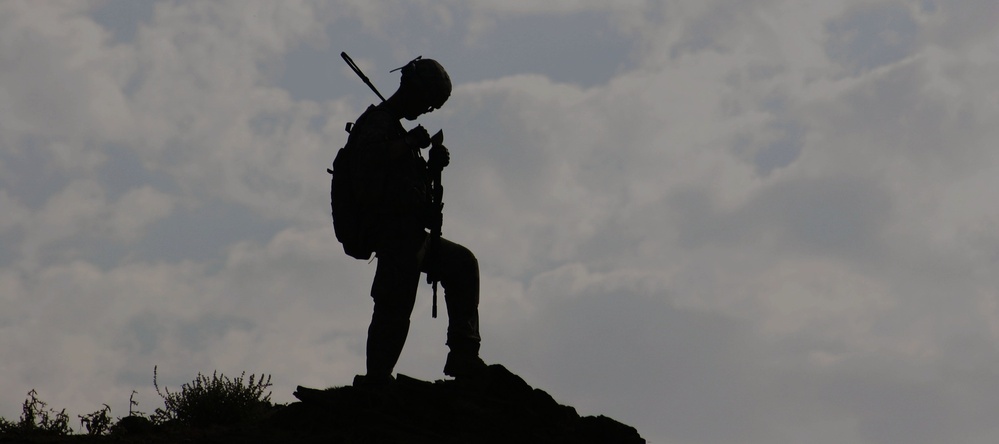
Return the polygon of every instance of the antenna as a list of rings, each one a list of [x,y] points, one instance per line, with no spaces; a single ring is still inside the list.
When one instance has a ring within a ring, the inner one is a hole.
[[[345,52],[341,52],[341,56],[348,65],[361,79],[383,102],[386,100],[369,79],[360,69],[349,56]]]

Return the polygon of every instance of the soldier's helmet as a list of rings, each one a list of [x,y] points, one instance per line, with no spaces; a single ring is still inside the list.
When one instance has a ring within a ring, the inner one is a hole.
[[[441,64],[432,59],[425,59],[420,56],[401,68],[402,74],[401,83],[405,86],[414,88],[422,92],[426,97],[431,107],[440,108],[450,96],[452,89],[450,77]]]

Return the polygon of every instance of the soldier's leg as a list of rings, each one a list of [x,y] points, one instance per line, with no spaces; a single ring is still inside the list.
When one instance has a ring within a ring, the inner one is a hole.
[[[420,275],[416,253],[384,252],[379,254],[371,295],[374,300],[374,309],[371,322],[369,326],[366,350],[367,375],[374,379],[388,379],[395,367],[407,338]]]
[[[447,344],[452,351],[477,357],[480,344],[478,305],[479,301],[479,272],[477,260],[472,252],[465,247],[442,238],[438,249],[434,251],[425,263],[424,269],[434,269],[443,289],[449,321],[447,335]]]

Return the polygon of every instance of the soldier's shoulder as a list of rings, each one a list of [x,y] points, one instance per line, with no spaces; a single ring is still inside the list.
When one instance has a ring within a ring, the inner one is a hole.
[[[398,124],[398,120],[381,105],[370,105],[358,119],[359,122],[363,122],[368,125],[375,126],[380,126],[391,127]]]
[[[368,139],[373,138],[383,138],[395,132],[399,123],[391,114],[377,106],[372,105],[363,113],[358,118],[351,131],[352,136],[356,138]]]

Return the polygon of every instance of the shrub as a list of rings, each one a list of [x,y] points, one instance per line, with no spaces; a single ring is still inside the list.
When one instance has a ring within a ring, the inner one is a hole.
[[[198,426],[213,425],[225,425],[243,422],[256,418],[272,406],[270,399],[271,393],[266,391],[271,385],[269,375],[262,375],[258,378],[252,374],[245,380],[245,371],[238,377],[231,379],[223,374],[214,371],[210,378],[199,373],[194,381],[182,385],[180,392],[172,392],[165,388],[161,391],[158,385],[156,368],[154,366],[154,386],[157,392],[164,401],[164,408],[157,408],[151,417],[153,423],[160,424],[175,421],[185,424]]]
[[[72,431],[69,426],[69,418],[64,409],[58,412],[53,409],[47,409],[47,404],[37,398],[37,393],[34,389],[28,393],[28,397],[24,402],[22,408],[22,415],[19,421],[14,423],[0,417],[0,433],[22,435],[51,435],[62,436],[70,434]]]
[[[79,415],[81,427],[85,428],[89,436],[98,436],[106,434],[111,430],[112,422],[110,415],[111,411],[111,407],[104,403],[104,408],[95,412],[85,415]]]

